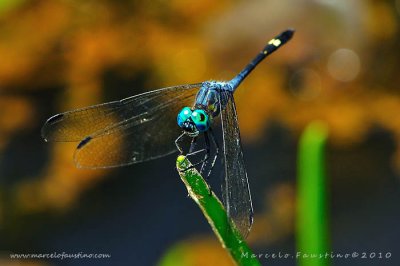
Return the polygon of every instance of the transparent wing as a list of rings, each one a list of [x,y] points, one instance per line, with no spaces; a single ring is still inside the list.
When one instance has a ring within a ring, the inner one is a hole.
[[[176,150],[174,141],[180,133],[180,129],[176,123],[176,116],[180,109],[186,106],[193,106],[194,98],[201,84],[192,84],[165,88],[148,92],[117,101],[106,103],[62,113],[51,117],[42,128],[42,136],[48,141],[80,141],[74,156],[75,162],[78,167],[93,168],[100,168],[121,166],[157,158],[171,153]]]
[[[220,102],[226,107],[221,109],[221,118],[223,134],[223,139],[225,166],[225,178],[222,187],[222,191],[225,207],[230,218],[235,222],[236,226],[244,238],[246,238],[252,225],[253,219],[253,210],[247,175],[244,162],[241,143],[240,134],[238,126],[237,115],[233,95],[231,91],[221,91]]]

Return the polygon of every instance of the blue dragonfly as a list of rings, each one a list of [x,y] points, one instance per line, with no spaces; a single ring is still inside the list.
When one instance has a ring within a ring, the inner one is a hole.
[[[186,156],[202,153],[203,159],[192,165],[196,166],[202,164],[201,171],[207,162],[211,162],[207,176],[209,175],[219,153],[219,146],[212,129],[214,119],[220,117],[222,130],[223,148],[223,157],[225,176],[221,186],[223,201],[229,217],[234,221],[237,228],[244,238],[248,235],[253,221],[253,210],[247,175],[242,150],[236,110],[233,95],[238,86],[257,65],[266,57],[290,40],[295,31],[289,29],[283,32],[268,42],[262,51],[233,79],[227,82],[217,81],[207,81],[200,83],[168,87],[140,94],[120,100],[69,111],[55,115],[48,119],[42,129],[42,137],[47,141],[79,142],[74,155],[74,160],[77,167],[84,168],[106,168],[123,166],[159,158],[178,151],[182,154],[181,139],[188,138],[192,141]],[[194,152],[196,141],[200,136],[204,137],[204,148]],[[211,159],[211,149],[214,154]]]

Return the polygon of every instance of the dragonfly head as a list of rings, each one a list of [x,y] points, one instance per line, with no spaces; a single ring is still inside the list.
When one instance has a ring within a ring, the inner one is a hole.
[[[177,122],[180,127],[187,133],[191,136],[197,136],[200,132],[204,132],[208,130],[210,126],[210,120],[208,115],[204,110],[200,109],[191,110],[189,107],[184,107],[179,113],[177,117]]]

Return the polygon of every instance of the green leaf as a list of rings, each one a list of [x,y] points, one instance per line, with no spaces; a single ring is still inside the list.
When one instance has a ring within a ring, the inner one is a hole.
[[[183,170],[191,166],[191,165],[187,158],[183,156],[179,156],[177,159],[177,167],[179,174],[187,189],[190,197],[194,200],[201,210],[211,226],[212,229],[222,245],[228,252],[235,262],[239,265],[260,265],[260,264],[256,257],[242,237],[236,228],[234,224],[228,217],[223,205],[216,195],[212,192],[204,179],[195,168],[184,171]]]
[[[324,124],[319,122],[312,122],[304,131],[300,139],[298,155],[297,204],[296,237],[297,245],[298,265],[303,266],[326,266],[330,264],[330,258],[315,258],[305,257],[315,254],[320,255],[330,254],[329,236],[328,229],[327,200],[324,151],[327,135],[327,130]]]

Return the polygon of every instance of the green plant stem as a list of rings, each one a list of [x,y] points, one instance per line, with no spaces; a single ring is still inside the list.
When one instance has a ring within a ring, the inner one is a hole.
[[[303,266],[326,266],[330,264],[329,258],[313,258],[307,257],[313,254],[322,255],[329,254],[329,235],[328,230],[327,199],[325,169],[325,159],[324,155],[325,145],[327,138],[327,130],[324,124],[319,122],[313,122],[307,126],[302,135],[299,143],[298,162],[297,199],[297,212],[296,227],[297,254],[301,254],[298,258],[298,265]]]
[[[196,169],[194,168],[185,171],[181,171],[187,168],[191,165],[187,158],[181,155],[177,159],[177,166],[178,172],[188,191],[189,195],[198,205],[211,226],[214,232],[224,248],[226,249],[235,262],[239,265],[260,265],[258,260],[235,227],[232,221],[228,217],[226,212],[221,202],[215,194],[211,192],[206,182]]]

